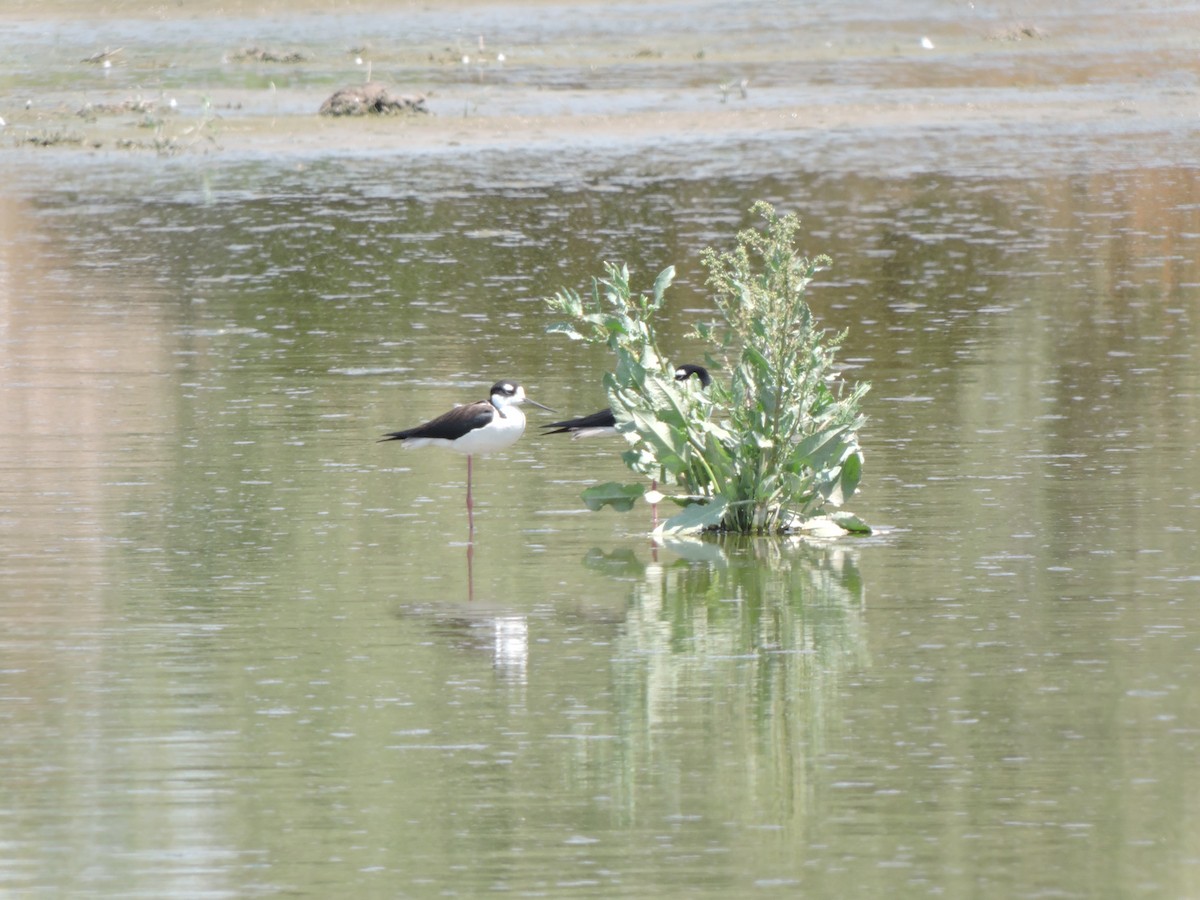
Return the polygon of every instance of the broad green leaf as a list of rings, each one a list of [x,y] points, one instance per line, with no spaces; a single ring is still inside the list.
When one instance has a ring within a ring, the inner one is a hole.
[[[755,346],[748,346],[743,349],[743,362],[750,365],[760,373],[769,373],[772,368],[765,356]]]
[[[570,340],[585,340],[584,335],[569,324],[565,323],[556,323],[547,327],[547,333],[557,333],[566,335]]]
[[[628,468],[639,474],[652,475],[660,468],[654,455],[646,452],[644,445],[640,443],[620,454],[622,459]]]
[[[829,518],[850,533],[859,534],[868,534],[872,533],[871,527],[856,515],[850,512],[842,510],[836,510],[829,513]]]
[[[656,418],[682,433],[678,440],[686,441],[687,424],[689,420],[690,401],[675,382],[653,373],[648,372],[644,378],[642,394]]]
[[[797,445],[790,455],[790,459],[796,463],[808,465],[817,470],[825,468],[823,460],[826,453],[840,449],[840,445],[834,443],[845,433],[849,430],[849,426],[841,426],[821,431],[807,437]]]
[[[618,352],[617,366],[613,375],[606,375],[604,380],[605,386],[611,398],[614,390],[619,386],[639,385],[645,377],[645,368],[627,352]]]
[[[715,422],[710,419],[704,422],[702,426],[703,432],[712,437],[713,440],[720,443],[723,447],[729,447],[735,444],[733,434],[725,424]]]
[[[647,443],[658,451],[678,456],[682,448],[682,443],[676,430],[639,409],[632,409],[629,414],[636,426],[638,432]]]
[[[664,293],[672,282],[675,276],[675,266],[667,266],[657,277],[653,287],[653,293],[656,307],[661,305]]]
[[[837,481],[836,490],[829,498],[834,505],[841,506],[853,496],[861,479],[862,467],[862,453],[855,452],[846,458],[841,467],[840,476]]]
[[[582,492],[582,499],[589,509],[593,511],[598,511],[606,506],[611,506],[618,511],[627,511],[632,508],[636,501],[643,496],[645,489],[643,485],[637,484],[622,485],[614,482],[609,482],[588,488]]]
[[[642,368],[642,377],[645,378],[660,368],[661,364],[658,354],[652,343],[647,343],[642,352],[640,359],[640,364]]]
[[[721,521],[728,503],[723,496],[717,495],[706,504],[691,504],[681,512],[663,522],[657,530],[664,534],[695,532],[717,527]]]

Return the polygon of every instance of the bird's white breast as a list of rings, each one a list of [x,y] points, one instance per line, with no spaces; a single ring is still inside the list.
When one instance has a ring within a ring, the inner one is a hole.
[[[495,413],[487,426],[475,429],[453,443],[452,448],[458,452],[471,455],[492,453],[509,447],[521,437],[525,429],[526,421],[523,413],[516,405],[504,408],[504,414]]]

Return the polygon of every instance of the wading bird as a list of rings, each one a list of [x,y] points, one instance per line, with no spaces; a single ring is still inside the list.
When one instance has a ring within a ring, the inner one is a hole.
[[[456,407],[428,422],[412,428],[387,434],[380,441],[400,441],[404,447],[440,446],[467,455],[467,511],[473,510],[472,491],[472,457],[477,454],[484,455],[504,449],[514,444],[523,434],[526,423],[524,414],[519,408],[522,403],[528,403],[551,412],[553,410],[527,397],[522,386],[511,381],[500,381],[492,386],[488,399]]]
[[[589,415],[543,425],[546,434],[570,433],[574,439],[580,438],[616,434],[616,423],[613,411],[609,408]],[[711,376],[703,366],[692,364],[683,364],[674,371],[674,381],[685,382],[693,376],[697,376],[703,388],[707,388],[712,382]]]
[[[608,408],[589,415],[545,425],[545,434],[570,433],[574,439],[603,435],[613,435],[617,433],[615,416],[612,410]],[[713,380],[705,367],[694,364],[683,364],[674,371],[674,380],[685,384],[693,375],[699,378],[702,388],[708,388]],[[658,479],[652,479],[650,492],[645,495],[652,509],[652,519],[657,525],[657,504],[661,496],[658,491]]]

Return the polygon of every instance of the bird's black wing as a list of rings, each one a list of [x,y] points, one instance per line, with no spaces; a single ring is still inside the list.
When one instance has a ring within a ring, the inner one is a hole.
[[[615,416],[611,409],[606,409],[586,416],[543,425],[546,434],[566,433],[586,429],[615,428],[616,424]]]
[[[379,440],[383,441],[428,438],[453,441],[474,430],[488,425],[496,413],[495,408],[487,401],[480,401],[452,409],[427,423],[406,430],[389,433]]]

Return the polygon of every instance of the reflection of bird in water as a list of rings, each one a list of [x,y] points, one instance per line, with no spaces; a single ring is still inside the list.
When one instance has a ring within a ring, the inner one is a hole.
[[[578,438],[616,434],[616,422],[614,412],[610,408],[585,416],[544,425],[545,434],[570,433],[573,438]],[[700,379],[702,387],[707,388],[712,382],[711,376],[703,366],[692,364],[683,364],[675,370],[674,381],[685,382],[694,375]]]
[[[597,571],[615,578],[627,579],[633,577],[639,577],[645,572],[645,564],[640,561],[631,547],[621,547],[614,550],[610,553],[605,553],[602,549],[595,547],[587,552],[582,561],[583,567]]]
[[[459,406],[424,424],[408,429],[387,434],[380,441],[400,441],[406,447],[440,446],[465,454],[467,458],[467,507],[469,511],[473,509],[471,466],[472,457],[477,454],[488,454],[510,447],[523,435],[526,419],[519,406],[524,403],[529,403],[552,412],[554,411],[527,397],[522,386],[514,382],[500,381],[492,386],[488,399]]]
[[[490,652],[494,667],[500,675],[517,682],[525,682],[529,658],[529,624],[527,615],[515,612],[494,615],[485,613],[465,613],[461,615],[440,615],[436,612],[430,615],[432,634],[454,649],[471,652],[484,651]]]

